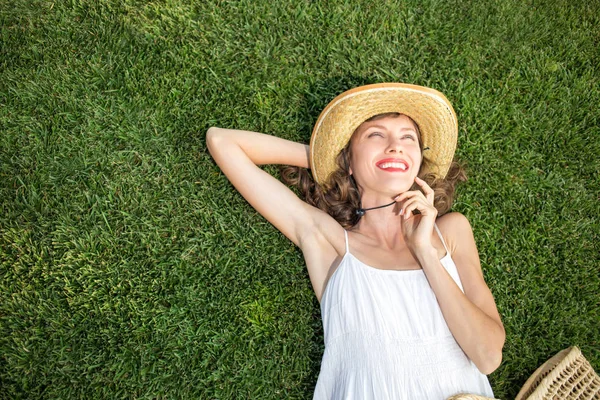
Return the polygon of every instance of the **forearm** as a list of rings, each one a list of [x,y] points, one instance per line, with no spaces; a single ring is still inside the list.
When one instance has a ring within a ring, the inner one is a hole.
[[[227,146],[239,146],[256,165],[273,164],[281,164],[309,168],[309,146],[304,144],[291,141],[274,136],[256,132],[242,130],[228,129],[212,127],[207,131],[207,143],[211,153],[220,151],[227,152]]]
[[[460,289],[446,270],[441,264],[435,251],[421,253],[417,257],[435,294],[447,324],[454,337],[465,353],[475,364],[482,373],[487,374],[491,373],[499,366],[502,356],[502,349],[505,339],[504,329],[494,320],[473,303]]]

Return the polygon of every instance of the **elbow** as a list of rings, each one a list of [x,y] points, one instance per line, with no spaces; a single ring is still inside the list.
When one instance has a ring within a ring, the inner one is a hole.
[[[490,353],[486,358],[482,360],[478,363],[477,367],[482,374],[488,375],[492,373],[501,365],[502,359],[502,351],[500,350]]]
[[[218,134],[218,132],[219,128],[215,127],[211,127],[207,130],[206,135],[206,140],[207,144],[213,141],[214,139]]]
[[[506,335],[503,325],[499,323],[497,331],[489,337],[494,337],[493,342],[490,342],[481,348],[479,360],[476,365],[480,372],[486,375],[493,373],[501,364],[502,360],[502,350],[504,346]]]
[[[480,372],[486,375],[488,375],[495,371],[501,364],[502,360],[502,350],[504,345],[505,339],[505,333],[503,328],[500,337],[498,337],[498,343],[492,347],[488,347],[485,351],[482,351],[479,361],[476,365]]]
[[[221,128],[213,127],[211,127],[207,130],[206,135],[206,145],[210,153],[213,154],[213,150],[218,146],[218,141],[223,137]]]

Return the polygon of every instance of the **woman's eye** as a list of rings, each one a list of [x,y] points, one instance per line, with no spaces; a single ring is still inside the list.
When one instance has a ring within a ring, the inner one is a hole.
[[[405,135],[401,138],[406,139],[410,139],[414,141],[415,139],[413,135]]]
[[[374,132],[370,134],[369,133],[368,137],[378,136],[382,137],[384,136],[380,133],[378,132]]]

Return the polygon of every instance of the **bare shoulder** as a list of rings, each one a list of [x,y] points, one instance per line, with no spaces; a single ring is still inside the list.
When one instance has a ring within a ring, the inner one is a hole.
[[[311,253],[315,251],[323,250],[332,251],[343,254],[345,248],[344,229],[336,220],[324,211],[308,205],[312,210],[311,211],[313,221],[309,229],[305,229],[300,236],[298,245],[304,253]]]
[[[437,219],[436,222],[441,231],[443,227],[449,234],[457,233],[461,233],[465,230],[472,230],[469,220],[461,213],[457,212],[452,212],[445,214]]]
[[[473,237],[473,233],[471,225],[468,219],[462,214],[458,212],[452,212],[443,215],[436,220],[436,223],[450,249],[452,255],[463,240],[467,240]]]
[[[335,219],[325,212],[316,208],[313,212],[315,223],[311,225],[312,229],[304,231],[299,241],[299,246],[303,253],[305,261],[313,289],[318,300],[320,302],[327,283],[345,253],[345,238],[344,229]]]
[[[479,281],[483,276],[479,256],[471,224],[467,218],[462,214],[458,212],[451,212],[440,217],[436,222],[447,244],[452,257],[456,265],[466,290],[470,282]]]

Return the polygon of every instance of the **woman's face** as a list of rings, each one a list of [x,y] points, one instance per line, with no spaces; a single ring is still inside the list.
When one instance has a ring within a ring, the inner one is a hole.
[[[362,123],[352,136],[350,144],[351,155],[349,172],[354,178],[364,194],[369,191],[381,192],[394,196],[410,189],[420,169],[422,158],[418,135],[416,126],[410,118],[404,115],[394,117],[388,117]]]

